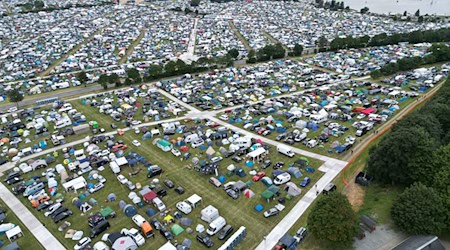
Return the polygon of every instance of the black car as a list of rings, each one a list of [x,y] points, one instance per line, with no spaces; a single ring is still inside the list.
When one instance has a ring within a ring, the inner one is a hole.
[[[8,182],[8,180],[13,179],[17,177],[20,177],[20,173],[18,172],[13,172],[9,173],[4,179],[4,182]]]
[[[225,240],[231,233],[233,231],[233,227],[231,225],[227,225],[219,231],[218,235],[218,239],[221,240]]]
[[[164,180],[164,182],[165,186],[169,188],[173,188],[174,186],[174,185],[173,181],[169,180]]]
[[[155,176],[159,175],[163,172],[162,168],[156,165],[154,165],[149,167],[149,172],[147,174],[147,178],[151,178]]]
[[[11,178],[6,181],[7,184],[10,185],[15,184],[23,180],[21,177],[13,177],[15,178]]]
[[[26,185],[22,182],[18,184],[12,188],[12,192],[16,195],[21,194],[25,191],[26,187]]]
[[[239,193],[234,190],[235,189],[230,188],[226,190],[226,192],[231,198],[236,199],[239,197]]]
[[[285,165],[285,163],[283,162],[276,162],[274,166],[273,165],[273,169],[278,169]]]
[[[69,210],[66,211],[61,213],[60,213],[56,216],[53,218],[54,223],[57,223],[73,214],[73,212]]]
[[[208,235],[204,233],[200,234],[199,233],[196,237],[197,240],[204,245],[209,248],[213,247],[214,245],[214,243]]]
[[[67,211],[69,210],[65,207],[62,206],[60,207],[53,212],[50,216],[52,219],[59,215],[59,214]]]
[[[175,192],[179,194],[180,195],[184,193],[185,191],[183,187],[179,186],[175,188]]]
[[[156,219],[152,219],[151,221],[152,227],[159,231],[162,236],[163,236],[168,240],[173,240],[173,234],[168,230]]]
[[[150,187],[152,191],[156,193],[159,197],[163,197],[167,195],[167,191],[162,187],[159,185],[155,186],[152,186]]]
[[[319,137],[319,141],[324,142],[328,142],[329,140],[329,136],[325,134],[321,134]]]
[[[104,232],[105,230],[109,229],[110,225],[108,221],[106,220],[104,220],[100,222],[96,226],[91,229],[91,231],[90,238],[94,238]]]
[[[88,221],[88,225],[92,228],[96,226],[103,221],[106,220],[104,216],[103,217],[100,213],[96,213],[94,214],[90,216],[89,215]]]
[[[47,201],[38,205],[36,209],[38,210],[36,211],[40,211],[45,209],[52,205],[53,205],[53,201],[52,200],[48,200],[50,201]]]

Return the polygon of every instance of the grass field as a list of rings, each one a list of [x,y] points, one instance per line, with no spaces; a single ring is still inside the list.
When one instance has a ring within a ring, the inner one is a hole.
[[[1,199],[0,202],[0,207],[6,210],[7,217],[6,218],[5,223],[12,223],[20,227],[23,233],[23,236],[16,240],[18,244],[21,249],[44,249],[44,248],[36,239],[20,220],[17,217]],[[4,233],[3,235],[0,235],[0,240],[3,241],[4,246],[9,244],[9,241]]]
[[[266,210],[274,206],[278,202],[272,199],[269,203],[259,195],[267,188],[260,182],[254,183],[250,188],[257,194],[251,199],[242,196],[236,200],[231,199],[221,188],[217,189],[208,183],[209,177],[185,166],[192,164],[190,160],[183,161],[169,153],[164,153],[149,140],[141,141],[142,145],[138,147],[132,146],[131,141],[136,139],[140,140],[141,135],[135,135],[133,131],[117,138],[122,140],[131,148],[126,151],[134,151],[142,155],[153,164],[160,166],[165,170],[159,180],[170,179],[176,184],[184,187],[186,191],[183,195],[178,195],[172,190],[168,190],[168,195],[162,199],[173,215],[175,204],[195,193],[203,197],[202,208],[210,204],[218,208],[221,215],[236,229],[244,225],[247,229],[247,238],[235,249],[253,249],[263,238],[295,204],[299,200],[301,195],[286,201],[286,208],[280,215],[266,219],[262,217],[262,212],[256,212],[254,208],[256,204],[262,204]],[[107,165],[105,170],[101,173],[107,180],[104,188],[88,197],[96,199],[99,204],[87,213],[100,211],[102,207],[110,206],[117,212],[118,216],[110,221],[111,227],[108,232],[116,231],[126,227],[135,227],[134,223],[119,210],[118,201],[123,200],[130,204],[131,202],[127,197],[130,191],[118,181]],[[64,193],[64,199],[67,207],[75,213],[66,220],[72,223],[71,228],[84,231],[85,235],[90,232],[86,221],[88,214],[82,214],[71,203],[72,199],[76,197],[76,193]],[[70,239],[64,239],[64,233],[57,231],[58,226],[40,212],[32,208],[28,200],[20,195],[20,199],[32,212],[67,248],[72,248],[75,242]],[[134,170],[130,167],[124,167],[121,173],[135,183],[140,183],[143,187],[151,182],[146,176],[146,169],[132,178],[127,174]],[[225,167],[232,163],[242,167],[247,172],[251,169],[244,166],[243,162],[237,164],[226,157],[220,164],[219,175],[227,176]],[[295,160],[286,157],[279,154],[272,148],[268,156],[272,162],[283,161],[287,164]],[[180,243],[185,237],[194,241],[192,249],[200,249],[204,247],[195,240],[195,233],[191,234],[184,232],[175,238]],[[197,222],[207,226],[205,222],[199,220],[201,208],[196,208],[187,217],[191,218],[194,222],[191,228],[195,229]],[[165,243],[164,238],[157,233],[156,239],[149,239],[146,245],[153,249]],[[317,170],[313,175],[302,171],[305,176],[309,176],[314,184],[323,174]],[[198,149],[190,149],[191,157],[205,158],[205,154]],[[115,202],[106,203],[105,199],[109,193],[115,193],[119,199]],[[245,182],[251,180],[251,175],[240,179],[236,176],[227,177],[227,181],[242,179]],[[317,169],[322,163],[316,160],[310,159],[309,165]],[[153,206],[148,205],[138,209],[138,213],[149,219],[145,214],[146,209]],[[213,237],[215,247],[223,244],[217,238]],[[52,166],[63,160],[61,153],[57,160]],[[293,180],[298,185],[303,178]],[[286,192],[282,191],[280,197],[286,197]],[[272,169],[264,170],[269,176]],[[38,176],[41,171],[32,173]],[[306,192],[307,188],[302,190],[302,194]],[[161,219],[158,214],[154,217]]]

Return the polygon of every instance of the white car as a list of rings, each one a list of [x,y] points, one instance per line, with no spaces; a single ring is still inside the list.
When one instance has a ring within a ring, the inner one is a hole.
[[[177,149],[173,148],[171,151],[172,154],[177,157],[181,155],[181,152]]]
[[[79,241],[74,247],[74,250],[77,250],[82,249],[88,245],[91,241],[92,240],[88,237],[85,237],[80,240]]]
[[[182,202],[178,202],[176,205],[176,208],[185,214],[188,214],[192,212],[192,208],[187,202],[183,201]]]
[[[98,175],[97,179],[99,182],[104,184],[105,182],[106,184],[106,177],[105,179],[102,175]]]
[[[60,207],[63,205],[59,202],[57,203],[56,203],[51,206],[47,209],[48,211],[43,214],[47,217],[49,216]]]
[[[132,144],[137,147],[141,146],[141,144],[138,140],[134,140],[133,139]]]
[[[138,214],[137,214],[133,216],[132,219],[135,224],[139,227],[141,227],[143,223],[147,222],[146,221],[144,217]]]
[[[143,246],[141,245],[145,244],[145,240],[143,236],[138,232],[140,231],[134,228],[128,229],[124,228],[121,230],[121,234],[124,235],[131,237],[135,242],[138,246]]]
[[[224,121],[228,120],[228,115],[224,114],[219,117],[221,120],[226,120]]]
[[[135,134],[139,134],[140,133],[140,129],[139,128],[135,128]]]
[[[55,168],[49,168],[47,169],[41,174],[44,178],[44,176],[48,176],[49,177],[54,176],[54,172],[56,171]]]
[[[124,185],[128,182],[128,179],[122,175],[118,175],[117,178],[120,183]]]

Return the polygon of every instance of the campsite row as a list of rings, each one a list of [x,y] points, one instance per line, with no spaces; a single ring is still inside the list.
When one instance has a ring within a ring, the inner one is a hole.
[[[218,247],[231,241],[224,243],[227,238],[239,238],[245,248],[253,248],[259,239],[282,218],[278,214],[290,209],[307,189],[311,188],[321,175],[316,170],[321,163],[293,153],[286,147],[273,147],[251,137],[243,136],[207,120],[187,120],[183,122],[164,123],[156,127],[143,128],[139,134],[130,132],[117,136],[94,136],[89,142],[73,147],[68,147],[51,155],[21,163],[13,171],[6,173],[3,180],[19,198],[52,233],[64,235],[63,244],[68,248],[80,249],[86,245],[95,245],[97,249],[109,245],[124,249],[118,242],[126,242],[127,246],[159,247],[165,243],[185,246],[181,249],[198,249],[204,247]],[[230,207],[233,202],[239,213]]]
[[[277,141],[322,154],[343,153],[350,150],[357,141],[356,137],[361,137],[368,133],[376,133],[378,126],[388,120],[398,110],[419,97],[422,93],[433,87],[444,77],[448,76],[448,68],[439,71],[434,68],[429,69],[419,69],[406,75],[398,75],[392,80],[382,81],[390,84],[389,85],[367,82],[360,82],[349,80],[332,85],[326,85],[314,90],[308,90],[301,94],[296,94],[289,97],[277,97],[255,104],[247,105],[240,108],[226,110],[219,114],[219,118],[231,124]]]
[[[193,31],[194,17],[162,8],[143,5],[126,4],[128,5],[107,5],[88,8],[77,8],[8,16],[1,20],[0,37],[2,41],[0,48],[0,65],[2,69],[0,75],[4,81],[10,81],[33,77],[53,67],[55,63],[72,49],[78,50],[78,44],[82,49],[72,57],[67,59],[60,67],[56,67],[53,72],[64,72],[103,66],[116,65],[119,58],[130,52],[126,61],[151,61],[159,63],[176,58],[187,52],[187,44],[191,42],[189,34]],[[424,23],[396,22],[391,19],[360,14],[353,11],[345,12],[337,12],[316,8],[306,3],[258,1],[254,2],[222,3],[217,8],[211,7],[220,4],[203,1],[212,10],[221,9],[217,12],[209,12],[204,18],[196,17],[200,20],[197,32],[197,44],[204,47],[205,51],[197,50],[199,56],[211,56],[223,54],[225,50],[235,48],[242,52],[241,57],[246,55],[242,43],[238,41],[228,22],[232,22],[245,38],[252,48],[257,49],[274,42],[273,37],[288,47],[300,44],[309,48],[314,47],[321,36],[331,40],[336,37],[374,35],[381,33],[389,34],[409,32],[415,30],[436,29],[446,25],[437,23]],[[127,49],[135,41],[139,43],[132,52]]]
[[[357,49],[340,50],[336,52],[324,52],[316,54],[315,56],[304,60],[306,63],[329,69],[334,70],[339,74],[350,76],[352,75],[361,76],[369,75],[371,71],[376,70],[390,63],[394,63],[403,58],[414,57],[422,57],[428,54],[428,50],[432,45],[427,43],[417,44],[404,44],[383,46],[379,47],[373,47]]]
[[[193,104],[201,110],[218,109],[229,107],[236,105],[249,103],[283,94],[289,93],[332,83],[338,79],[332,74],[308,67],[295,60],[279,60],[274,62],[261,63],[261,64],[236,68],[232,67],[222,70],[218,70],[193,77],[190,74],[174,80],[163,80],[158,83],[160,87],[186,103]]]

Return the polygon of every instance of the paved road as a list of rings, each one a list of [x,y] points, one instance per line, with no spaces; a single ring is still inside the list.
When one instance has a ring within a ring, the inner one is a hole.
[[[16,215],[34,236],[46,249],[57,250],[64,250],[65,248],[47,229],[10,191],[0,181],[0,196],[5,203]]]

